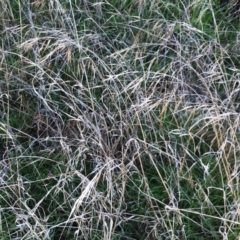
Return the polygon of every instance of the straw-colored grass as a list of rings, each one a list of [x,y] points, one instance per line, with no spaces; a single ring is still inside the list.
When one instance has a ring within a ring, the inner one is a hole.
[[[0,107],[1,116],[0,125],[0,239],[102,239],[106,240],[129,239],[225,239],[234,240],[240,238],[240,191],[239,180],[240,162],[239,93],[240,89],[239,70],[240,37],[239,20],[235,14],[229,15],[229,5],[218,8],[219,1],[156,1],[135,0],[113,1],[60,0],[12,1],[0,0]]]

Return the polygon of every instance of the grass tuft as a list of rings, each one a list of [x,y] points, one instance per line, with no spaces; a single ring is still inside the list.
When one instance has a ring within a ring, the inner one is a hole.
[[[234,240],[240,237],[239,213],[240,199],[239,172],[240,167],[239,94],[239,22],[236,14],[229,14],[230,4],[219,7],[220,1],[133,1],[79,1],[43,1],[9,1],[1,0],[0,37],[0,197],[0,239],[107,239],[112,240],[129,239],[225,239]]]

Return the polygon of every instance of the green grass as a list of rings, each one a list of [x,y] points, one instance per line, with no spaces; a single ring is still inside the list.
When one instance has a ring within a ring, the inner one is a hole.
[[[136,240],[153,239],[225,239],[234,240],[240,238],[239,209],[240,190],[239,183],[239,148],[240,144],[239,119],[239,18],[228,14],[230,5],[218,9],[219,1],[103,1],[60,1],[40,1],[0,0],[0,39],[0,239],[82,239]]]

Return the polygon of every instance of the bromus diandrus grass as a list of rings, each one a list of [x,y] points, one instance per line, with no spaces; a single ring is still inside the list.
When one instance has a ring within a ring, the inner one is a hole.
[[[225,14],[229,7],[218,8],[220,1],[119,1],[82,1],[78,0],[64,1],[10,1],[1,0],[0,5],[1,12],[0,25],[0,113],[0,239],[186,239],[227,239],[234,240],[239,237],[239,140],[239,26],[235,18]]]

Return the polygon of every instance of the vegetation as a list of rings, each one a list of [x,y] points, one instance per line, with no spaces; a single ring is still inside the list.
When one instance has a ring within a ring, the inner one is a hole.
[[[0,239],[86,239],[125,240],[162,239],[225,239],[234,240],[240,238],[240,187],[239,182],[240,160],[240,130],[239,126],[240,94],[240,31],[238,14],[229,14],[230,3],[219,8],[220,1],[206,0],[199,1],[139,0],[107,1],[87,0],[39,0],[35,1],[1,0],[0,37],[0,190]]]

